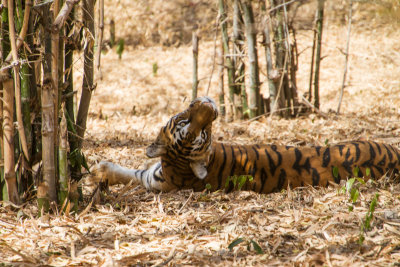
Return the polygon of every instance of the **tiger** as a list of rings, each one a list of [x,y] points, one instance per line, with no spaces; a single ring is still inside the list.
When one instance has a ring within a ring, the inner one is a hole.
[[[350,141],[327,146],[306,146],[302,147],[268,144],[239,145],[212,141],[212,124],[218,116],[218,109],[214,100],[209,97],[199,97],[192,101],[187,109],[171,118],[160,130],[154,142],[146,148],[146,155],[150,158],[160,157],[161,160],[147,169],[140,170],[123,167],[113,163],[104,161],[94,165],[91,171],[97,182],[107,181],[109,185],[123,183],[137,182],[149,190],[168,192],[184,189],[191,189],[195,191],[202,191],[206,189],[211,191],[222,190],[229,192],[235,190],[235,183],[231,177],[248,177],[240,189],[262,193],[278,192],[283,189],[307,186],[326,187],[330,184],[339,184],[341,180],[347,179],[354,176],[354,170],[358,170],[358,175],[366,180],[379,178],[385,175],[392,176],[398,173],[400,168],[400,151],[392,145],[370,141]]]

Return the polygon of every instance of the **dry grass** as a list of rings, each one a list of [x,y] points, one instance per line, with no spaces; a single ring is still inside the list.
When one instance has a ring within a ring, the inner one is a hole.
[[[37,266],[41,265],[64,266],[124,266],[137,265],[258,266],[262,265],[291,266],[381,266],[396,265],[400,260],[400,184],[384,180],[360,187],[361,195],[352,212],[348,210],[348,196],[338,192],[339,186],[326,189],[303,188],[265,195],[250,192],[218,193],[209,194],[186,191],[158,194],[145,191],[141,186],[113,187],[102,203],[79,215],[65,215],[53,214],[38,218],[34,203],[27,203],[22,208],[16,209],[3,202],[0,207],[0,260],[6,265]],[[157,47],[134,49],[128,47],[120,61],[112,50],[103,56],[103,81],[99,82],[91,103],[85,152],[91,164],[98,160],[107,160],[134,168],[144,165],[147,160],[142,150],[155,138],[159,128],[169,117],[187,106],[191,93],[191,47],[167,48]],[[352,36],[349,77],[340,117],[329,112],[327,120],[314,114],[291,120],[265,118],[251,122],[214,123],[214,138],[221,141],[240,143],[274,143],[298,145],[332,143],[343,140],[365,138],[396,144],[400,143],[400,79],[399,33],[386,28],[359,31],[355,26]],[[338,51],[345,46],[344,36],[345,28],[328,23],[324,36],[321,94],[322,110],[336,109],[344,56]],[[213,42],[200,42],[199,95],[206,93],[212,66]],[[357,243],[362,222],[375,192],[380,195],[371,230],[366,233],[363,245]],[[301,63],[298,76],[301,93],[307,91],[309,48],[300,57]],[[259,256],[253,248],[248,252],[245,242],[229,250],[228,245],[238,237],[256,241],[265,253]],[[300,51],[311,44],[309,32],[299,32]],[[217,81],[214,73],[209,94],[216,97]],[[76,65],[76,86],[80,86],[79,60]],[[156,61],[159,68],[157,75],[153,77],[152,66]],[[85,192],[84,206],[90,204],[89,191]],[[84,188],[90,191],[90,183],[85,181]],[[264,62],[261,49],[260,62]]]

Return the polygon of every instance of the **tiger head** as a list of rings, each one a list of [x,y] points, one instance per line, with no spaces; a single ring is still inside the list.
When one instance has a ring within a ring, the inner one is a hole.
[[[186,110],[174,116],[168,121],[166,125],[162,127],[155,141],[147,148],[146,152],[147,156],[151,158],[168,155],[170,157],[184,158],[189,160],[191,168],[196,176],[201,179],[205,178],[207,174],[206,165],[211,149],[211,145],[212,141],[211,136],[212,122],[218,117],[218,111],[215,103],[210,97],[199,97],[194,100]]]

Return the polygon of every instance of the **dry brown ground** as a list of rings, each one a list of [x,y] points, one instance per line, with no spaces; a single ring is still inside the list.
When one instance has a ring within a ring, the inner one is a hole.
[[[0,207],[0,259],[5,265],[100,266],[158,265],[241,266],[281,265],[328,266],[379,266],[398,265],[400,260],[400,185],[383,180],[376,184],[369,184],[360,187],[361,194],[352,213],[348,209],[348,196],[338,192],[339,187],[324,189],[304,188],[266,195],[244,192],[204,194],[187,191],[160,194],[148,192],[139,186],[113,187],[104,202],[79,215],[50,215],[37,219],[35,205],[27,204],[17,212],[4,203]],[[191,47],[172,48],[154,47],[132,49],[127,47],[121,62],[112,50],[103,56],[103,78],[93,95],[84,150],[91,165],[97,160],[107,160],[134,168],[142,167],[146,161],[144,149],[155,137],[160,126],[172,116],[187,106],[191,93]],[[246,143],[275,143],[296,145],[333,143],[344,140],[364,138],[398,145],[400,132],[400,53],[399,32],[386,27],[377,30],[361,29],[352,33],[349,75],[341,115],[330,114],[328,120],[314,114],[294,119],[265,118],[251,122],[216,122],[214,126],[214,138],[225,142]],[[322,110],[336,109],[343,68],[343,55],[338,51],[345,46],[344,28],[328,24],[324,37],[324,56],[321,83]],[[212,67],[213,42],[202,42],[200,46],[200,95],[205,94]],[[374,193],[380,193],[371,230],[366,233],[363,245],[357,243],[361,226]],[[309,48],[300,57],[299,88],[304,93],[308,83]],[[238,237],[257,242],[265,253],[259,256],[252,248],[248,251],[245,242],[229,250],[228,245]],[[311,43],[309,32],[299,32],[300,51]],[[209,95],[216,97],[217,80],[214,72]],[[152,63],[157,63],[159,70],[155,77],[152,72]],[[80,74],[77,61],[77,87]],[[88,204],[87,193],[84,204]]]

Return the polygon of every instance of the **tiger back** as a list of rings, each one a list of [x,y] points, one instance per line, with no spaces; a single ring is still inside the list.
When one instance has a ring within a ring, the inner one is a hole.
[[[108,180],[110,184],[121,183],[127,183],[133,180],[152,190],[169,191],[183,189],[203,190],[207,187],[212,190],[225,189],[229,192],[235,189],[232,177],[250,177],[243,185],[242,189],[265,193],[275,192],[288,187],[295,187],[308,185],[325,187],[332,183],[338,183],[342,180],[353,176],[356,169],[358,177],[373,178],[378,178],[384,175],[392,176],[400,170],[400,154],[398,149],[391,145],[369,141],[355,141],[326,146],[298,147],[270,145],[235,145],[216,142],[212,142],[212,124],[218,114],[216,103],[211,98],[202,97],[194,100],[186,110],[172,117],[161,129],[155,141],[147,148],[146,153],[148,157],[160,157],[160,162],[145,170],[138,170],[126,168],[109,162],[101,162],[91,169],[97,181]]]

